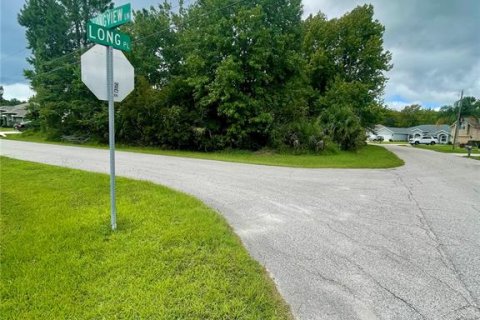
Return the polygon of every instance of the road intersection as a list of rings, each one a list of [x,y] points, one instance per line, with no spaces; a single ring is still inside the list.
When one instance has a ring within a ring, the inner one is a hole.
[[[297,319],[480,319],[480,161],[403,146],[386,146],[407,162],[405,166],[393,169],[304,169],[262,166],[124,152],[117,152],[117,175],[131,178],[153,181],[196,196],[224,215],[253,257],[266,267],[284,298],[289,303]],[[104,173],[108,173],[108,150],[103,150],[2,140],[0,146],[2,155],[14,158]]]

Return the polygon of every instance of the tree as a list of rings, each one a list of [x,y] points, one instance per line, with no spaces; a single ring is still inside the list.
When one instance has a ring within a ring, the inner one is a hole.
[[[441,107],[439,112],[438,119],[438,123],[449,124],[454,123],[457,119],[458,114],[460,106],[461,101],[461,117],[467,117],[469,116],[480,117],[480,100],[478,100],[474,97],[470,96],[471,97],[465,97],[460,101],[455,102],[454,106],[445,106]]]
[[[111,1],[107,0],[93,0],[87,1],[65,0],[28,0],[24,5],[18,16],[19,24],[26,28],[26,37],[33,56],[27,59],[33,69],[25,71],[26,77],[31,80],[31,85],[37,93],[33,101],[38,104],[38,117],[43,129],[52,137],[57,137],[63,134],[88,133],[90,129],[91,121],[94,117],[95,112],[101,112],[101,105],[80,81],[79,58],[81,51],[86,46],[85,31],[86,23],[93,15],[99,12]]]
[[[171,79],[179,74],[182,58],[182,52],[179,45],[179,39],[184,17],[183,1],[180,1],[180,6],[179,13],[174,13],[171,9],[171,5],[165,1],[156,8],[152,7],[134,12],[135,23],[127,24],[123,29],[131,36],[135,46],[134,51],[126,55],[135,68],[136,73],[145,77],[151,84],[157,88],[161,88],[167,85]]]
[[[414,104],[409,106],[405,106],[398,114],[398,121],[397,125],[400,127],[410,127],[425,124],[431,124],[435,123],[438,116],[438,114],[435,110],[427,109],[423,108],[422,105]]]
[[[386,106],[383,110],[382,115],[382,119],[379,123],[389,127],[399,127],[400,119],[399,121],[400,116],[400,112],[396,110],[391,109],[387,107]]]
[[[319,99],[319,103],[322,107],[322,112],[320,116],[321,121],[325,128],[327,134],[333,138],[340,146],[341,149],[348,150],[352,150],[357,149],[364,144],[365,138],[365,124],[361,119],[368,119],[374,123],[378,123],[375,119],[379,119],[380,113],[377,106],[373,104],[369,105],[370,98],[368,96],[361,83],[357,82],[350,83],[337,79],[329,88],[324,95]]]
[[[382,113],[381,98],[386,80],[384,73],[390,69],[391,54],[383,49],[383,36],[384,28],[378,21],[373,19],[374,12],[372,5],[364,5],[356,8],[339,19],[327,20],[325,15],[321,13],[308,17],[304,24],[303,50],[310,84],[316,92],[317,98],[311,105],[311,114],[316,114],[335,123],[336,129],[328,129],[332,136],[343,148],[354,149],[362,145],[351,135],[345,132],[350,132],[350,128],[339,128],[338,126],[355,124],[352,132],[358,131],[357,123],[360,128],[372,128],[381,119]],[[334,117],[349,115],[350,121],[343,121]],[[348,137],[352,137],[352,142],[345,142]],[[331,110],[336,107],[340,110]]]
[[[264,146],[269,140],[272,129],[293,106],[286,103],[293,91],[287,92],[286,88],[293,86],[299,76],[301,60],[298,53],[300,46],[301,2],[297,0],[227,1],[209,0],[200,2],[189,11],[181,46],[186,53],[185,60],[184,74],[186,81],[191,88],[194,99],[193,107],[198,116],[194,126],[204,133],[206,139],[215,141],[216,148],[230,147],[257,148]]]

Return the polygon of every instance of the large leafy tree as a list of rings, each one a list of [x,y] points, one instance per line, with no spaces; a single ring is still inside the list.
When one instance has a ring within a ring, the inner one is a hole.
[[[321,13],[307,18],[304,24],[303,50],[307,65],[306,69],[310,84],[316,92],[318,98],[316,102],[312,103],[312,113],[321,115],[324,121],[337,123],[335,127],[328,130],[335,140],[345,149],[353,149],[358,147],[358,143],[344,143],[346,134],[336,134],[340,132],[348,132],[350,129],[338,127],[356,123],[362,128],[372,128],[381,118],[382,111],[381,98],[386,80],[384,73],[390,69],[391,54],[383,49],[383,36],[384,28],[378,21],[373,18],[374,12],[372,5],[364,5],[356,8],[338,19],[327,20],[326,16]],[[343,117],[346,113],[351,117],[350,121],[333,121],[336,115]],[[341,110],[332,110],[336,108]]]
[[[224,1],[216,0],[200,1],[190,10],[182,45],[187,53],[185,59],[185,74],[187,83],[192,89],[195,109],[198,115],[197,125],[207,138],[216,140],[216,147],[230,147],[257,148],[263,146],[268,142],[271,130],[293,106],[288,104],[288,98],[294,94],[294,88],[287,89],[295,83],[300,75],[300,59],[299,55],[301,28],[300,30],[301,4],[299,0]]]

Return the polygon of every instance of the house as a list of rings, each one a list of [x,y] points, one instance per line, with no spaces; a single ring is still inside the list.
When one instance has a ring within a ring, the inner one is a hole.
[[[386,126],[381,125],[377,125],[376,127],[375,125],[375,132],[377,136],[381,136],[383,137],[385,141],[408,141],[408,135],[407,128],[386,127]]]
[[[28,113],[27,106],[28,108],[28,103],[18,104],[20,105],[10,106],[0,106],[0,127],[12,127],[16,124],[23,122],[27,113]]]
[[[407,128],[389,127],[381,125],[377,125],[375,128],[375,134],[378,136],[383,136],[385,141],[407,141],[411,138],[421,137],[426,136],[430,136],[434,137],[438,139],[439,143],[443,144],[447,144],[451,139],[450,129],[448,125],[421,125]]]
[[[480,141],[480,119],[473,117],[460,118],[460,124],[457,137],[456,139],[456,143],[461,144],[466,144],[469,140]],[[455,132],[457,123],[453,123],[450,127],[452,137],[455,136]]]
[[[448,125],[421,125],[409,128],[409,134],[410,134],[409,138],[415,138],[425,136],[431,136],[438,139],[439,144],[446,144],[450,141],[452,136],[450,133],[450,129]]]

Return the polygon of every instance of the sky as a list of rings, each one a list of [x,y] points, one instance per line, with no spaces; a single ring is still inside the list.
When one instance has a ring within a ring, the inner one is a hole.
[[[386,74],[389,79],[385,89],[384,102],[392,108],[399,109],[407,105],[416,103],[428,108],[436,108],[450,104],[459,99],[460,91],[464,89],[464,95],[480,97],[480,0],[404,0],[400,1],[382,0],[363,1],[359,0],[303,0],[304,10],[304,17],[322,11],[329,18],[340,17],[357,6],[366,3],[373,4],[375,11],[375,17],[385,26],[384,47],[392,53],[393,69]],[[34,94],[23,74],[23,70],[29,67],[26,59],[30,52],[26,47],[25,29],[18,24],[17,15],[25,2],[20,0],[11,1],[0,0],[0,85],[4,86],[4,99],[16,98],[24,101]],[[160,0],[131,0],[132,7],[136,10],[158,4]],[[129,1],[116,1],[116,5],[121,5]]]

